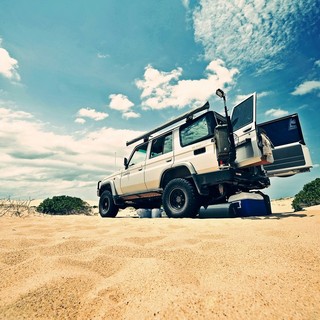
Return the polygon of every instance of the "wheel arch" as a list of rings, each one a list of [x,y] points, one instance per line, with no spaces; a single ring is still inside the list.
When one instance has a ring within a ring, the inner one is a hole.
[[[116,188],[115,190],[114,182],[109,180],[107,181],[105,181],[101,182],[99,189],[99,196],[101,196],[103,192],[107,190],[110,191],[114,198],[115,195],[117,195]]]
[[[179,163],[179,165],[173,166],[172,167],[165,170],[162,174],[160,182],[160,188],[164,189],[167,184],[173,179],[178,178],[184,178],[191,181],[195,183],[193,176],[196,172],[192,164],[188,163]]]

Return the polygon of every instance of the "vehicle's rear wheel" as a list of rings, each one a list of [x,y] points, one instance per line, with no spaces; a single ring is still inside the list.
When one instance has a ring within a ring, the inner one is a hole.
[[[117,214],[119,210],[119,207],[114,204],[113,198],[111,192],[107,190],[105,190],[102,194],[99,201],[99,212],[101,216],[101,217],[105,218],[106,217],[115,217]]]
[[[190,217],[194,217],[198,214],[200,207],[197,191],[196,190],[192,183],[182,178],[178,178],[171,180],[167,185],[164,190],[163,197],[163,206],[166,213],[168,217],[177,218]]]

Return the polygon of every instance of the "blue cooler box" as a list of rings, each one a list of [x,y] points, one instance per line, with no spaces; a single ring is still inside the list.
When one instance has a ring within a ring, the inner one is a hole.
[[[229,202],[237,204],[237,212],[238,216],[242,217],[255,216],[263,216],[271,214],[271,209],[269,197],[265,195],[254,193],[243,193],[245,192],[231,196],[228,201]]]

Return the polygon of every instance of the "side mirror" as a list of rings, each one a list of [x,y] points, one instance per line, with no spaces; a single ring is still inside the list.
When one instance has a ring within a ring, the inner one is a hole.
[[[126,170],[128,167],[128,159],[126,158],[124,158],[124,164]]]

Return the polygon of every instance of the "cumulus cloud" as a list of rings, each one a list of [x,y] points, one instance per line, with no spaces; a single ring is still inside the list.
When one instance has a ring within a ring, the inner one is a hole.
[[[83,119],[81,121],[80,119],[84,117],[89,118],[93,120],[98,121],[103,120],[109,116],[108,114],[103,112],[99,112],[94,109],[90,108],[82,108],[78,111],[77,115],[81,118],[77,118],[76,121],[78,123],[83,123],[86,121]],[[84,120],[84,122],[82,121]]]
[[[258,98],[262,98],[268,96],[272,94],[272,91],[265,91],[257,93]]]
[[[275,109],[274,108],[267,110],[265,113],[266,116],[276,117],[280,117],[288,115],[289,113],[288,111],[280,109],[281,108]]]
[[[301,23],[304,19],[309,19],[312,14],[316,17],[319,11],[313,0],[298,0],[294,1],[286,0],[275,0],[271,1],[259,0],[251,0],[247,1],[239,0],[201,0],[194,10],[193,16],[195,40],[203,45],[206,59],[211,60],[219,57],[228,63],[232,63],[237,66],[244,64],[259,63],[262,69],[273,67],[278,69],[282,59],[278,56],[294,41],[297,30],[302,28]]]
[[[290,94],[295,95],[302,95],[310,93],[316,91],[320,90],[320,81],[306,81],[304,82],[295,88],[295,90]]]
[[[224,65],[223,61],[218,59],[210,62],[204,73],[204,78],[195,80],[179,80],[183,72],[182,68],[174,69],[168,72],[161,71],[149,65],[145,68],[144,76],[143,79],[136,80],[136,85],[141,91],[142,107],[145,109],[162,109],[170,107],[182,108],[190,104],[200,104],[208,100],[213,95],[214,95],[217,88],[223,88],[227,85],[233,84],[234,80],[234,76],[238,73],[238,69],[227,69]]]
[[[76,118],[75,121],[75,123],[83,124],[86,123],[86,120],[82,118]]]
[[[124,112],[122,116],[123,118],[128,119],[132,118],[136,118],[140,117],[140,114],[132,111],[127,111],[129,112]]]
[[[48,124],[40,121],[30,114],[23,111],[14,111],[9,108],[0,108],[0,145],[1,149],[0,160],[1,181],[0,192],[0,198],[10,196],[18,198],[25,198],[29,197],[36,198],[64,194],[79,196],[85,199],[91,198],[95,199],[95,191],[97,181],[115,170],[115,161],[117,169],[122,166],[124,156],[128,156],[130,150],[125,147],[125,142],[143,133],[127,130],[118,130],[111,128],[104,128],[87,133],[75,133],[71,135],[57,134],[48,129]]]
[[[130,101],[126,95],[120,94],[112,94],[108,96],[110,100],[109,106],[110,108],[121,112],[122,113],[122,117],[126,119],[132,118],[136,118],[140,117],[140,114],[135,112],[131,110],[134,105],[134,103]]]
[[[18,65],[18,61],[10,56],[9,52],[5,49],[0,47],[0,74],[6,78],[13,81],[20,81],[21,79],[19,74],[18,71],[19,66]],[[0,40],[0,44],[1,46],[1,42]]]
[[[237,105],[248,97],[250,96],[248,95],[237,95],[235,98],[234,106],[235,105]]]
[[[236,105],[243,101],[244,100],[252,94],[251,92],[250,94],[244,95],[238,95],[235,97],[235,101],[234,105]],[[257,99],[260,99],[264,97],[268,96],[273,93],[270,91],[264,91],[262,92],[258,92],[257,95]]]

